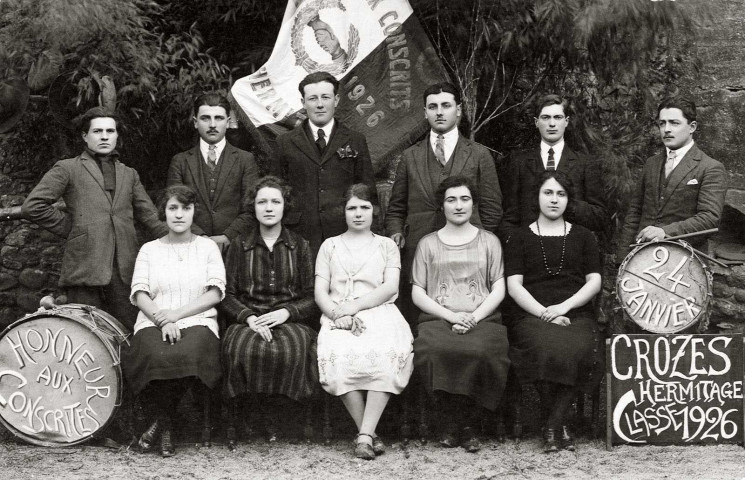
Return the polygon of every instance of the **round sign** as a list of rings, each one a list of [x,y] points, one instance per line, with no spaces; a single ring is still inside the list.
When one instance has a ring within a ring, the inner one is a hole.
[[[119,345],[126,340],[128,334],[122,325],[109,315],[92,307],[72,304],[28,315],[6,328],[0,336],[0,422],[19,438],[34,444],[46,446],[66,446],[81,443],[106,426],[121,403],[122,389],[122,376],[119,364]]]
[[[638,247],[627,256],[619,270],[616,283],[616,293],[621,305],[629,317],[644,330],[655,333],[673,333],[681,331],[701,320],[706,318],[712,287],[712,278],[705,265],[684,241],[661,241]]]

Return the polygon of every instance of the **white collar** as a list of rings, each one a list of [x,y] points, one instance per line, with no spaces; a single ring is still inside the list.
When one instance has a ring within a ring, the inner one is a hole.
[[[335,123],[335,119],[333,117],[327,124],[322,127],[317,127],[312,121],[308,121],[311,131],[313,135],[313,139],[316,140],[318,139],[318,130],[323,129],[324,131],[327,144],[328,142]]]
[[[675,151],[676,155],[676,162],[680,161],[690,150],[694,146],[694,142],[692,139],[689,143],[681,147]],[[667,158],[670,154],[672,149],[666,148]]]
[[[559,142],[554,145],[549,145],[542,140],[541,139],[540,145],[541,153],[547,156],[550,148],[553,148],[555,158],[560,158],[563,151],[564,145],[565,147],[565,142],[563,138]]]
[[[217,160],[219,160],[225,147],[227,142],[224,136],[219,142],[215,144],[215,151]],[[204,160],[206,161],[208,155],[209,149],[210,144],[206,142],[200,137],[200,150],[202,154]]]
[[[458,128],[456,127],[443,134],[444,140],[446,145],[456,145],[459,134]],[[431,142],[435,142],[439,133],[431,129],[430,132],[430,138]]]

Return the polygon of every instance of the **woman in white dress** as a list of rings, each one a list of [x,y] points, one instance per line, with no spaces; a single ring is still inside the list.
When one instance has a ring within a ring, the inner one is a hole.
[[[340,396],[358,429],[355,451],[356,457],[370,460],[386,448],[376,434],[376,427],[391,394],[399,394],[408,383],[413,367],[413,338],[408,324],[393,303],[397,297],[401,263],[398,248],[392,240],[372,233],[373,209],[369,187],[363,184],[354,184],[344,194],[344,211],[348,228],[345,233],[325,240],[319,251],[316,263],[315,299],[322,312],[320,333],[318,339],[318,358],[320,382],[323,388],[332,395]]]

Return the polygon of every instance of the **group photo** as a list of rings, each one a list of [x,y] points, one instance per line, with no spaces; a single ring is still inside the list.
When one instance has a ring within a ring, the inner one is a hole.
[[[64,1],[9,0],[0,4],[0,442],[0,468],[11,478],[473,478],[739,478],[745,449],[745,196],[736,113],[745,105],[739,92],[745,63],[737,59],[745,18],[737,3],[696,0],[471,0],[456,2],[405,0],[230,0],[213,5],[162,0]]]

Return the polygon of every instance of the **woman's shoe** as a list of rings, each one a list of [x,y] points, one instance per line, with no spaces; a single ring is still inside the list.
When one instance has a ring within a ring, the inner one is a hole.
[[[386,446],[384,443],[377,434],[373,434],[372,436],[373,440],[372,447],[375,454],[378,455],[384,454],[386,450]]]
[[[555,453],[559,451],[559,443],[556,438],[556,431],[551,428],[546,428],[544,431],[544,453]]]
[[[440,446],[444,448],[454,448],[458,446],[458,440],[455,434],[451,432],[447,432],[440,438],[439,442]]]
[[[139,437],[138,445],[141,451],[145,452],[151,450],[157,438],[158,433],[159,429],[159,425],[158,420],[155,420],[145,432]]]
[[[373,440],[373,436],[369,434],[359,433],[357,436],[357,441],[354,452],[355,457],[366,460],[371,460],[376,457],[375,452],[372,445],[367,443],[361,442],[359,438],[361,436],[366,436]]]
[[[474,431],[471,427],[467,427],[463,429],[462,438],[464,439],[461,445],[462,445],[465,450],[470,453],[476,453],[481,449],[481,445]]]
[[[175,455],[175,448],[172,442],[171,437],[171,433],[169,429],[165,429],[161,435],[160,448],[160,452],[162,457],[170,457]]]
[[[560,442],[561,446],[564,450],[571,451],[575,451],[576,449],[574,439],[569,432],[568,427],[564,425],[561,427],[560,434]]]

